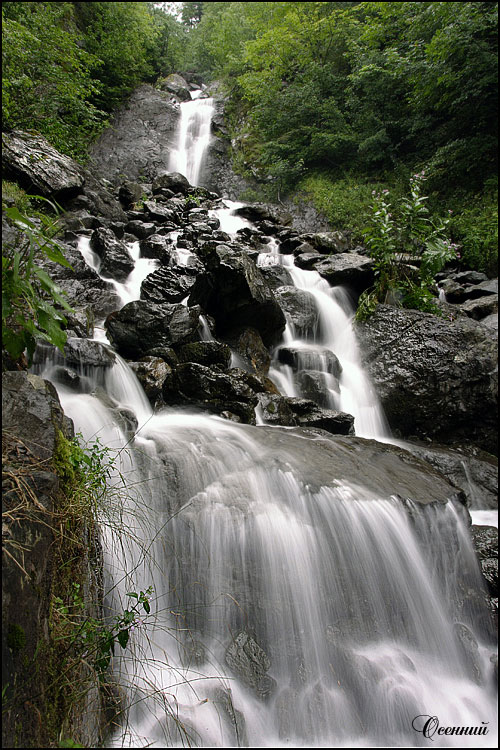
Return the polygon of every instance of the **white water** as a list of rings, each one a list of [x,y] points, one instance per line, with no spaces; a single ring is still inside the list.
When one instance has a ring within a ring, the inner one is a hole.
[[[463,589],[480,587],[478,567],[466,528],[452,505],[407,506],[389,494],[379,497],[362,486],[371,469],[362,465],[348,483],[324,479],[329,463],[322,441],[277,428],[244,426],[206,415],[168,409],[154,414],[134,374],[120,357],[106,373],[106,397],[96,388],[102,377],[96,372],[93,392],[79,395],[57,385],[65,412],[89,441],[98,436],[116,452],[117,468],[113,473],[111,503],[103,514],[107,600],[110,614],[121,613],[130,603],[126,593],[154,587],[151,615],[132,634],[126,650],[118,648],[113,667],[126,709],[107,747],[306,747],[497,746],[489,645],[479,624],[486,617],[480,601],[463,608]],[[343,296],[328,289],[315,273],[289,268],[297,285],[313,294],[322,320],[316,340],[298,341],[289,325],[286,343],[333,350],[343,365],[340,392],[332,396],[335,405],[356,414],[356,431],[385,435],[377,404],[360,366],[357,346],[350,324],[352,314]],[[269,697],[264,700],[226,664],[225,651],[240,632],[254,636],[272,663],[260,682]],[[421,714],[438,717],[442,726],[489,727],[487,735],[424,738],[412,729],[412,719]],[[474,681],[456,636],[456,623],[467,624],[479,640],[476,662],[481,681]],[[292,369],[282,367],[272,375],[287,393],[295,387]],[[243,225],[229,216],[233,203],[220,215],[223,231],[235,232]],[[119,412],[125,410],[137,416],[136,436],[131,436]],[[135,293],[126,282],[115,286],[122,300]],[[204,319],[204,339],[213,338]],[[126,480],[127,492],[121,491],[121,476]]]
[[[199,185],[204,156],[210,142],[211,132],[211,124],[214,108],[213,99],[196,97],[190,102],[183,102],[180,106],[181,113],[176,135],[176,144],[170,155],[169,166],[169,171],[182,173],[194,187]]]

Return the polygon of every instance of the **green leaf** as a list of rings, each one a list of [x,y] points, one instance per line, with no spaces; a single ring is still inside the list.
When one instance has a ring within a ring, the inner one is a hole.
[[[120,630],[117,636],[118,641],[122,648],[125,649],[129,640],[129,629]]]

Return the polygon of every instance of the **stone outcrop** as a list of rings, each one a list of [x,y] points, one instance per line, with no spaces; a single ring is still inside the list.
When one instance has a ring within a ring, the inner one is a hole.
[[[54,388],[49,382],[27,372],[6,372],[2,378],[3,454],[3,523],[2,636],[3,706],[2,727],[3,747],[49,747],[58,740],[62,720],[74,741],[86,746],[97,746],[101,743],[99,720],[102,709],[102,697],[96,674],[83,659],[68,658],[68,642],[71,634],[65,634],[57,613],[58,600],[65,606],[70,604],[71,586],[68,575],[84,597],[82,618],[101,617],[101,550],[96,530],[83,518],[76,519],[65,509],[63,477],[72,468],[64,463],[63,441],[73,436],[73,424],[64,415]],[[71,559],[71,574],[66,566]]]
[[[45,138],[37,134],[20,131],[13,131],[2,135],[2,163],[5,173],[18,180],[23,187],[30,193],[38,193],[46,197],[61,197],[68,198],[81,192],[85,181],[83,171],[73,159],[62,154],[52,147]]]
[[[497,336],[484,326],[462,317],[452,321],[418,311],[379,305],[371,319],[356,327],[364,360],[386,413],[390,426],[404,437],[427,437],[447,443],[469,441],[491,453],[497,453]]]

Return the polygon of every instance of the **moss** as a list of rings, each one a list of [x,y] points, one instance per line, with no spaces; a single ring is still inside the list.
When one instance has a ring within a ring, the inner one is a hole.
[[[13,653],[17,654],[26,647],[26,635],[24,629],[17,624],[13,623],[9,625],[7,636],[7,644],[9,648]]]
[[[72,450],[72,446],[69,440],[65,437],[60,429],[56,428],[56,442],[55,449],[53,453],[52,463],[55,471],[59,477],[63,486],[63,490],[67,491],[74,487],[77,481],[77,476],[71,461]]]

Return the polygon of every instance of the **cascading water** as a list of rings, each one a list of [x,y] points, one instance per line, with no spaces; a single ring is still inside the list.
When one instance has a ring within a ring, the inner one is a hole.
[[[213,98],[199,98],[199,92],[192,92],[193,101],[181,103],[180,107],[181,113],[176,136],[176,144],[170,155],[169,171],[182,173],[191,184],[196,186],[200,184],[200,177],[205,153],[210,141],[211,131],[211,123],[214,109]]]
[[[153,586],[152,614],[132,634],[127,648],[112,661],[124,708],[108,747],[360,747],[383,746],[496,746],[488,619],[483,600],[464,593],[482,590],[478,566],[458,505],[434,501],[423,507],[384,491],[376,478],[387,475],[375,465],[363,466],[351,438],[331,438],[284,428],[241,425],[215,417],[167,408],[154,414],[131,368],[118,356],[103,374],[86,368],[84,393],[77,394],[56,382],[64,409],[87,440],[97,435],[117,452],[116,498],[103,521],[107,599],[110,612],[121,612],[127,604],[127,594]],[[317,339],[303,340],[289,328],[285,344],[303,350],[306,362],[323,376],[331,405],[356,414],[356,432],[386,438],[382,417],[360,364],[345,299],[311,272],[301,272],[285,259],[296,285],[312,294],[319,309]],[[421,734],[425,720],[435,716],[444,727],[473,729],[464,733],[436,732],[431,741]],[[338,390],[329,379],[327,350],[338,356],[342,369]],[[204,339],[212,338],[206,321],[201,321]],[[127,481],[127,493],[118,490],[122,475]],[[45,375],[57,378],[47,361]],[[273,374],[280,378],[278,361]]]

